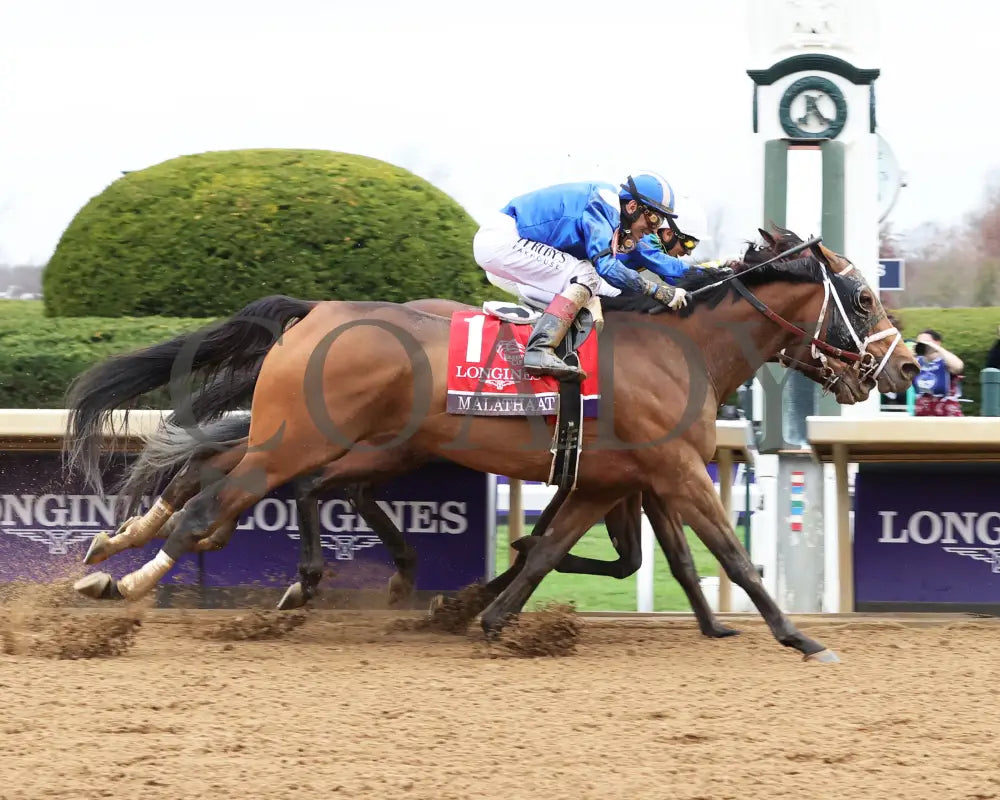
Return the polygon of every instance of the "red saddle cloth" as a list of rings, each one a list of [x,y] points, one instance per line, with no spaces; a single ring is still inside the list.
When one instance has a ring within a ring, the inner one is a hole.
[[[447,390],[447,412],[459,415],[523,417],[528,416],[555,416],[559,407],[559,380],[550,376],[536,377],[524,373],[523,362],[526,344],[532,330],[532,324],[512,324],[480,311],[453,312],[450,329]],[[585,418],[597,418],[599,396],[597,334],[593,329],[576,352],[587,375],[581,386]]]

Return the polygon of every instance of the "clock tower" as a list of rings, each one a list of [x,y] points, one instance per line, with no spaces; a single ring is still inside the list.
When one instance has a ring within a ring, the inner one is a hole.
[[[880,70],[864,67],[876,51],[878,34],[874,10],[868,0],[748,0],[751,56],[759,66],[746,71],[752,83],[751,129],[760,143],[762,182],[760,222],[763,228],[772,222],[791,229],[804,239],[819,233],[827,247],[848,257],[877,291],[878,284],[878,250],[881,195],[887,194],[880,177],[880,151],[887,152],[876,132],[876,83]],[[864,403],[842,407],[802,376],[769,365],[767,375],[759,375],[763,387],[782,385],[782,392],[766,392],[760,449],[773,451],[806,447],[805,416],[820,414],[871,416],[878,412],[879,402],[877,392]]]
[[[749,122],[759,146],[760,191],[757,198],[761,228],[773,223],[791,229],[804,239],[821,234],[826,246],[850,259],[876,291],[878,286],[879,221],[885,210],[880,204],[880,164],[875,89],[880,70],[869,67],[877,52],[876,12],[869,0],[746,0],[753,68],[746,70],[753,88]],[[768,364],[757,373],[762,396],[756,479],[765,498],[765,524],[753,529],[753,560],[764,567],[763,580],[785,610],[804,613],[838,608],[836,572],[837,539],[835,521],[833,470],[813,462],[808,443],[806,417],[815,415],[876,416],[879,406],[877,390],[867,402],[842,407],[799,373]],[[809,331],[816,320],[793,320]]]

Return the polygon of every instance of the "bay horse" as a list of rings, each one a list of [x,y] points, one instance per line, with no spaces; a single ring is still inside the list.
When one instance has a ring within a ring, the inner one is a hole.
[[[92,541],[84,562],[94,565],[129,547],[140,547],[157,536],[174,508],[179,508],[201,488],[203,469],[222,475],[239,461],[250,421],[245,414],[221,421],[213,418],[237,405],[252,392],[258,370],[253,369],[237,381],[217,381],[193,399],[196,420],[212,419],[196,438],[169,421],[148,442],[116,494],[126,500],[126,514],[137,509],[143,497],[157,490],[169,474],[174,476],[147,514],[130,518],[120,526],[115,536],[99,532]],[[293,480],[300,525],[300,580],[290,587],[279,603],[279,609],[299,608],[315,596],[324,570],[319,522],[315,510],[320,496],[339,484],[336,466],[331,475],[322,473]],[[554,568],[561,572],[608,576],[620,579],[633,575],[641,564],[640,532],[642,505],[639,494],[615,506],[605,517],[607,532],[619,557],[614,562],[567,554]],[[702,633],[717,637],[738,633],[716,621],[705,600],[680,521],[651,503],[645,503],[645,511],[673,575],[686,593]],[[389,581],[389,606],[397,606],[411,596],[415,580],[416,555],[401,532],[374,501],[371,482],[343,487],[347,498],[387,548],[398,569]],[[838,402],[851,403],[867,395],[841,361],[837,371],[813,358],[807,345],[799,345],[795,352],[783,354],[792,365],[817,382],[836,389]],[[381,454],[379,473],[383,478],[415,468],[422,461],[404,448]],[[769,248],[748,251],[748,256],[765,257],[801,243],[789,230],[775,229],[778,240],[761,230]],[[407,306],[443,316],[473,308],[450,300],[432,299],[407,302]],[[220,549],[229,538],[224,529],[199,543],[199,549]],[[558,495],[536,522],[535,533],[541,533],[558,506]],[[143,350],[139,358],[149,359]]]
[[[824,250],[815,246],[811,256],[754,270],[738,269],[732,279],[697,297],[680,315],[646,315],[659,305],[634,297],[611,303],[601,341],[601,382],[609,388],[596,429],[586,431],[577,488],[568,496],[541,537],[534,537],[523,564],[507,571],[508,584],[481,617],[486,633],[498,634],[510,614],[518,612],[544,574],[563,558],[582,533],[626,496],[640,490],[689,521],[732,578],[753,599],[778,641],[820,661],[836,659],[822,645],[803,636],[773,603],[737,542],[704,467],[714,452],[715,408],[765,361],[797,341],[803,331],[785,318],[817,320],[814,346],[864,361],[864,379],[876,379],[880,387],[905,387],[917,370],[913,357],[886,320],[880,302],[860,276],[833,273]],[[542,420],[450,416],[444,410],[449,321],[389,303],[320,303],[267,352],[256,384],[247,452],[229,476],[197,494],[169,523],[166,545],[151,562],[117,583],[101,572],[90,576],[88,590],[109,597],[139,597],[150,590],[183,552],[235,519],[274,487],[338,459],[368,441],[385,447],[407,439],[409,447],[477,469],[529,480],[543,480],[548,472],[549,431]],[[683,278],[679,285],[690,291],[707,290],[714,279],[701,273]]]

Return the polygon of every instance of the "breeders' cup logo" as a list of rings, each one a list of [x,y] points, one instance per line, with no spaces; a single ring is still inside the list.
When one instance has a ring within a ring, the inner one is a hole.
[[[513,338],[495,340],[495,351],[497,358],[508,366],[490,366],[487,370],[485,366],[466,364],[456,364],[456,378],[480,381],[486,386],[492,387],[499,391],[519,383],[529,383],[539,379],[535,376],[530,375],[523,369],[525,348],[520,342]]]
[[[497,353],[507,363],[514,367],[523,367],[525,350],[525,347],[515,339],[506,339],[498,341],[497,346]]]
[[[490,370],[490,376],[484,380],[484,384],[495,387],[499,391],[515,384],[517,380],[524,380],[526,376],[523,371],[525,348],[515,339],[498,340],[496,351],[499,358],[515,369],[511,370],[502,370],[496,376],[497,370]]]
[[[945,512],[919,511],[914,513],[903,523],[897,524],[898,511],[878,511],[882,521],[882,532],[878,544],[897,544],[942,545],[941,550],[957,556],[970,558],[990,565],[992,574],[1000,575],[1000,511],[978,512]]]

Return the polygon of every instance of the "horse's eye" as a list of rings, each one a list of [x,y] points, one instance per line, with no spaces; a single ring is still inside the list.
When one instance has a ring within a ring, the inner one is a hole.
[[[855,296],[855,302],[857,307],[861,310],[867,312],[871,312],[874,308],[874,300],[870,291],[864,287],[858,290]]]

